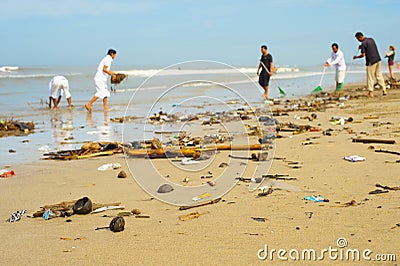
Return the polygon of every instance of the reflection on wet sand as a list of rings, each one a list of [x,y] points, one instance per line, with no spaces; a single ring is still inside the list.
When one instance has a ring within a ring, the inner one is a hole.
[[[101,126],[96,126],[96,121],[92,119],[94,118],[92,113],[87,113],[86,121],[88,126],[94,129],[96,129],[92,131],[88,131],[87,134],[96,136],[99,142],[100,141],[112,141],[113,139],[112,129],[110,125],[109,124],[109,120],[108,111],[104,111],[103,114],[103,125]]]

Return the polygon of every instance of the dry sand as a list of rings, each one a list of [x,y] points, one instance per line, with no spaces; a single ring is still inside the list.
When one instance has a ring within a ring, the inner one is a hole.
[[[181,211],[176,207],[153,199],[140,188],[131,176],[125,179],[117,179],[118,170],[100,172],[96,168],[105,163],[116,162],[122,163],[122,169],[129,173],[123,155],[76,161],[41,161],[30,164],[12,166],[18,175],[1,181],[0,230],[2,252],[1,263],[5,265],[23,264],[88,265],[95,264],[134,265],[173,264],[206,265],[215,264],[234,265],[271,263],[270,259],[258,260],[257,251],[267,245],[271,249],[314,249],[318,252],[325,248],[337,248],[336,240],[342,236],[348,243],[347,248],[369,249],[373,251],[372,258],[378,253],[395,254],[400,260],[400,227],[395,227],[400,221],[400,190],[378,195],[369,195],[377,183],[390,186],[399,186],[400,163],[394,163],[400,156],[373,152],[368,146],[400,151],[400,145],[370,144],[352,143],[351,138],[358,136],[400,141],[400,90],[390,90],[384,98],[378,90],[374,99],[362,97],[345,102],[345,107],[334,106],[323,112],[317,112],[318,118],[312,122],[294,119],[294,115],[310,115],[306,112],[295,112],[286,117],[277,117],[279,121],[288,121],[334,129],[332,136],[325,136],[320,132],[311,132],[295,135],[281,133],[286,137],[277,140],[275,157],[284,157],[288,160],[300,161],[302,168],[292,169],[282,160],[273,160],[270,174],[288,174],[299,179],[288,183],[302,188],[306,192],[292,192],[277,190],[265,197],[256,198],[258,192],[250,193],[246,183],[240,182],[217,204]],[[29,218],[25,215],[20,221],[13,223],[5,222],[11,212],[24,208],[30,215],[42,205],[77,199],[85,195],[97,203],[120,202],[129,210],[136,207],[151,218],[126,217],[126,227],[123,232],[115,233],[105,230],[94,231],[96,227],[107,226],[112,218],[101,216],[105,214],[112,216],[120,212],[115,210],[102,213],[69,217],[73,222],[66,223],[66,218],[56,218],[46,221],[41,218]],[[331,125],[329,119],[333,116],[351,117],[361,122],[342,125]],[[302,198],[313,194],[321,194],[331,201],[324,203],[307,202]],[[180,221],[177,216],[196,211],[205,214],[194,220]],[[366,161],[354,163],[344,161],[343,156],[355,154],[366,157]],[[323,264],[345,264],[342,260],[330,260],[326,253]],[[345,207],[339,205],[354,200],[361,205]],[[251,217],[266,217],[266,222],[254,221]],[[379,119],[362,119],[368,115],[378,115]],[[168,167],[168,161],[156,161],[163,167]],[[352,94],[366,95],[366,91],[354,92],[354,85]],[[77,238],[82,240],[61,240],[60,237]],[[391,123],[386,125],[374,126],[374,122]],[[308,138],[315,144],[302,145]],[[366,260],[349,264],[366,265]],[[307,265],[321,262],[300,261]],[[349,135],[347,128],[351,128],[354,133]],[[274,262],[279,262],[275,253]],[[307,212],[312,212],[311,219]]]

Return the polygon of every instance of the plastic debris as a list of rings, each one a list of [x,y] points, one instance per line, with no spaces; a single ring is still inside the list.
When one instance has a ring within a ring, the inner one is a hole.
[[[349,156],[345,156],[344,159],[348,161],[353,162],[365,161],[366,159],[367,158],[356,155],[353,155]]]
[[[3,178],[7,178],[15,175],[15,174],[14,170],[1,169],[0,172],[0,177]]]
[[[305,200],[316,202],[329,202],[329,200],[320,195],[311,195],[313,196],[308,196],[304,197],[304,201]]]
[[[21,220],[22,217],[25,212],[26,214],[26,210],[19,210],[11,214],[9,219],[6,220],[9,222],[16,222],[20,220]]]
[[[119,163],[107,163],[109,164],[105,164],[97,168],[99,169],[96,169],[100,171],[113,170],[121,168],[121,164]]]

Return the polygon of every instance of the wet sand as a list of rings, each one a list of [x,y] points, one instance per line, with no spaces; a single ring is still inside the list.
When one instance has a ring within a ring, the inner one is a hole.
[[[270,249],[312,249],[319,250],[338,247],[336,242],[338,238],[345,238],[348,244],[346,248],[369,249],[373,251],[371,257],[378,253],[395,254],[399,257],[400,217],[400,191],[391,191],[383,194],[369,195],[377,183],[389,186],[399,186],[400,156],[376,152],[369,146],[400,152],[400,118],[399,114],[400,90],[388,90],[388,95],[383,97],[377,90],[373,99],[365,98],[367,91],[355,91],[361,84],[356,84],[350,88],[352,95],[361,95],[358,99],[346,100],[343,107],[334,104],[324,112],[315,112],[318,118],[312,121],[294,119],[294,115],[303,116],[310,112],[290,112],[289,116],[275,117],[281,122],[288,121],[320,127],[324,130],[331,128],[332,136],[325,136],[320,132],[311,132],[295,135],[282,132],[283,137],[276,140],[275,158],[287,158],[273,160],[269,174],[287,174],[298,179],[286,183],[301,188],[304,192],[292,192],[276,189],[269,196],[257,198],[258,191],[251,193],[246,183],[240,182],[216,204],[179,212],[178,207],[161,202],[144,192],[130,175],[124,156],[120,155],[75,161],[39,161],[28,164],[12,165],[17,175],[0,181],[2,187],[0,211],[1,217],[0,228],[2,243],[2,264],[36,264],[76,265],[107,264],[131,265],[168,264],[203,264],[267,264],[272,259],[260,260],[256,253],[267,245]],[[70,216],[71,222],[66,222],[66,218],[56,218],[46,221],[41,218],[29,218],[25,215],[20,221],[13,223],[4,222],[13,211],[24,209],[31,214],[42,205],[77,199],[86,195],[97,203],[120,202],[129,210],[137,208],[151,218],[126,217],[126,229],[119,233],[93,229],[110,224],[111,217],[101,217],[105,214],[112,216],[118,214],[117,210],[96,214]],[[118,180],[117,175],[120,169],[101,172],[97,170],[100,165],[112,162],[119,162],[130,177]],[[353,143],[351,139],[358,136],[368,138],[396,140],[397,144],[371,144]],[[332,125],[328,120],[333,116],[353,117],[353,122],[343,125]],[[179,221],[178,216],[196,211],[202,214],[199,218],[187,221]],[[323,195],[330,202],[316,203],[302,199],[311,195]],[[353,163],[343,160],[345,155],[357,155],[366,157],[366,161]],[[330,260],[326,253],[323,264],[344,264],[346,261]],[[158,168],[168,168],[170,163],[166,160],[157,160]],[[302,168],[292,168],[287,165],[290,160],[299,162]],[[360,205],[341,207],[345,203],[354,200]],[[379,119],[363,119],[370,115],[377,115]],[[267,218],[263,223],[250,217]],[[368,263],[363,259],[350,265]],[[302,260],[307,265],[321,263]],[[272,262],[279,262],[276,252]],[[170,168],[171,177],[178,171]],[[219,169],[206,169],[215,173]],[[73,240],[60,240],[62,236]],[[313,144],[301,145],[310,140]]]

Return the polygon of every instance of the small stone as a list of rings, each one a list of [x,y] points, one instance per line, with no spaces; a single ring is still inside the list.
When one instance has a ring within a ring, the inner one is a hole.
[[[300,230],[300,226],[299,228],[297,225],[296,230]]]
[[[175,189],[169,184],[164,184],[160,186],[157,191],[159,193],[167,193],[172,191]]]
[[[11,149],[9,149],[9,153],[15,153],[16,151],[17,150]]]
[[[127,176],[126,172],[122,170],[122,171],[119,172],[117,177],[120,178],[127,178]]]
[[[141,211],[138,209],[133,209],[131,210],[132,214],[137,215],[141,214]]]

